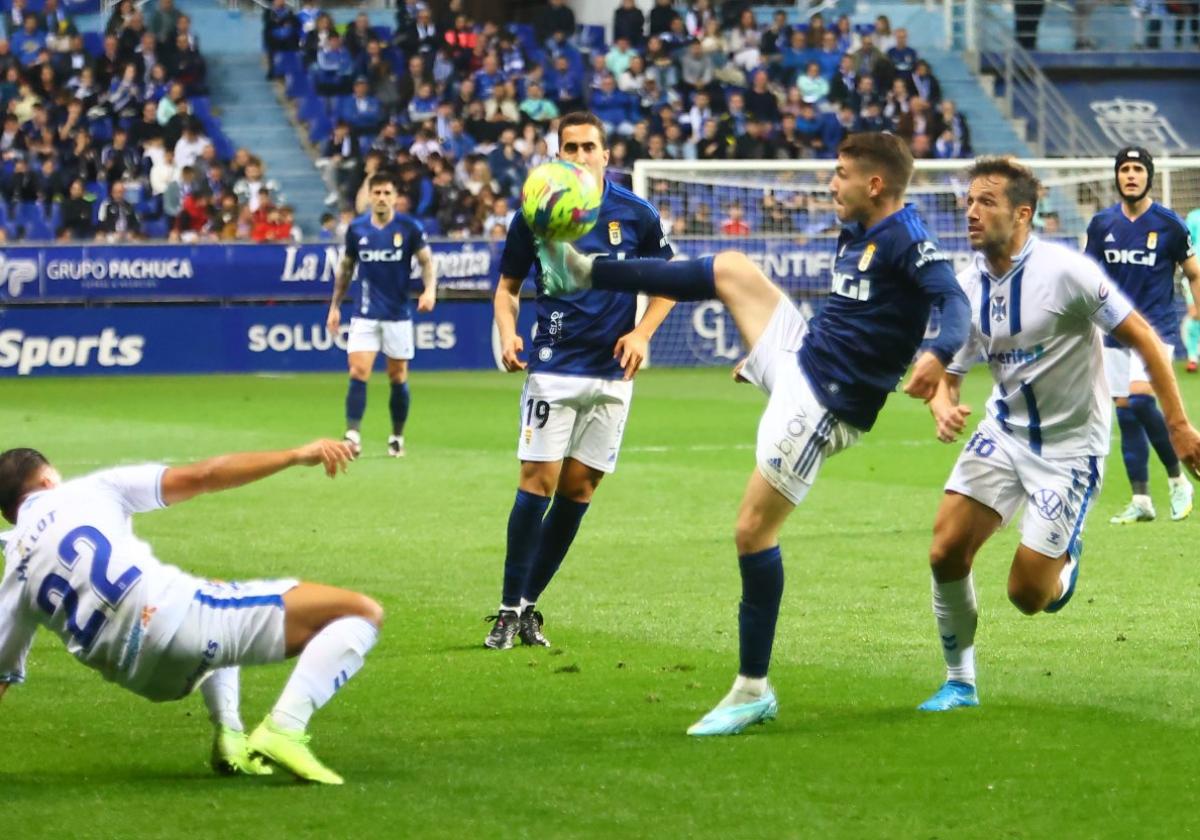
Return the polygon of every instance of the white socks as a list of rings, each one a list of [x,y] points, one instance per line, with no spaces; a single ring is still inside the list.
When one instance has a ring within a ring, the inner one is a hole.
[[[240,690],[239,669],[235,667],[227,667],[213,671],[200,687],[201,693],[208,709],[211,722],[216,726],[224,726],[237,731],[243,731],[244,727],[240,717],[239,704]]]
[[[312,714],[328,702],[337,690],[347,683],[362,666],[366,655],[377,641],[378,632],[375,626],[362,617],[345,617],[332,622],[314,636],[300,655],[296,666],[270,716],[276,726],[283,729],[304,730]]]
[[[973,582],[973,573],[969,573],[963,580],[939,583],[935,578],[932,583],[933,608],[947,669],[947,679],[975,685],[974,641],[978,618],[978,613]]]
[[[718,704],[716,708],[721,708],[753,702],[759,700],[766,693],[768,686],[768,681],[766,677],[760,678],[754,678],[738,675],[730,691]]]

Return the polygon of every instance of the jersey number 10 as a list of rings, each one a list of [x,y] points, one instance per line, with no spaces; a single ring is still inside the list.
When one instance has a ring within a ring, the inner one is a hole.
[[[143,574],[137,566],[131,566],[114,581],[108,579],[108,568],[112,552],[111,542],[93,526],[80,526],[70,531],[61,541],[58,549],[59,561],[70,571],[81,557],[81,545],[90,549],[92,555],[89,578],[90,587],[105,607],[115,608]],[[49,573],[43,581],[37,595],[37,605],[48,614],[53,615],[57,609],[65,609],[67,629],[85,652],[93,643],[108,617],[103,609],[96,609],[82,626],[78,621],[79,596],[69,580],[55,573]]]

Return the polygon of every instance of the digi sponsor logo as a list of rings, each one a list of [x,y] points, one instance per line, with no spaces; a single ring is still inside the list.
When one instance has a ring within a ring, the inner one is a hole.
[[[1104,249],[1105,262],[1111,265],[1136,265],[1148,267],[1153,267],[1157,260],[1157,253],[1148,253],[1142,250],[1126,249]]]
[[[48,337],[28,335],[19,329],[0,330],[0,369],[15,369],[18,376],[26,376],[43,367],[60,368],[84,368],[94,365],[102,367],[134,367],[142,361],[145,342],[144,336],[138,335],[120,336],[114,328],[106,328],[97,335]]]
[[[31,259],[18,259],[6,258],[4,254],[0,251],[0,290],[6,291],[9,297],[16,298],[20,296],[26,284],[36,281],[38,272],[36,261]]]

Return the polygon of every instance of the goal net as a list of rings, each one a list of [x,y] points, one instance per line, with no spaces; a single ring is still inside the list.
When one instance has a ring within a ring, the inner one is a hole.
[[[659,211],[676,252],[691,259],[729,249],[743,251],[774,281],[788,292],[808,317],[818,311],[829,289],[836,240],[840,228],[827,187],[832,171],[832,161],[637,161],[633,173],[633,190],[653,204]],[[1039,234],[1082,249],[1088,224],[1095,212],[1118,201],[1112,158],[1024,160],[1044,185],[1034,225]],[[651,350],[654,364],[667,366],[730,365],[744,354],[735,327],[720,302],[680,303],[657,332]],[[918,161],[908,194],[959,270],[971,260],[964,216],[966,184],[962,175],[971,161]],[[1200,158],[1156,159],[1152,197],[1196,225],[1200,225]],[[936,315],[929,329],[936,331]]]

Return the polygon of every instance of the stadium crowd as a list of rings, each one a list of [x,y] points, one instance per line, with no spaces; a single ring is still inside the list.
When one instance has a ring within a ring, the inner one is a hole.
[[[638,158],[698,160],[829,157],[847,131],[893,131],[906,139],[917,157],[968,157],[972,151],[968,121],[942,93],[930,67],[908,43],[905,29],[892,29],[886,16],[856,27],[847,16],[827,22],[820,13],[793,27],[782,11],[762,22],[744,0],[694,0],[684,9],[667,0],[624,0],[614,14],[610,45],[593,27],[580,29],[565,0],[549,0],[530,24],[477,23],[455,2],[438,12],[420,0],[403,0],[394,27],[373,27],[364,13],[341,25],[312,1],[295,10],[280,0],[263,14],[263,38],[272,73],[283,78],[318,148],[331,206],[362,209],[364,176],[384,165],[400,173],[403,209],[424,219],[433,234],[502,238],[526,171],[556,153],[556,118],[583,107],[601,117],[610,132],[612,170],[628,170]],[[716,232],[703,219],[687,221],[698,232]],[[742,232],[747,223],[734,219],[729,232]]]
[[[131,0],[117,4],[102,33],[81,32],[72,17],[51,0],[34,12],[25,0],[11,0],[0,45],[0,241],[12,238],[120,242],[151,238],[179,240],[275,240],[299,238],[291,209],[279,205],[278,185],[264,175],[261,161],[244,149],[233,149],[208,108],[207,67],[189,17],[170,0],[156,0],[147,13]]]

